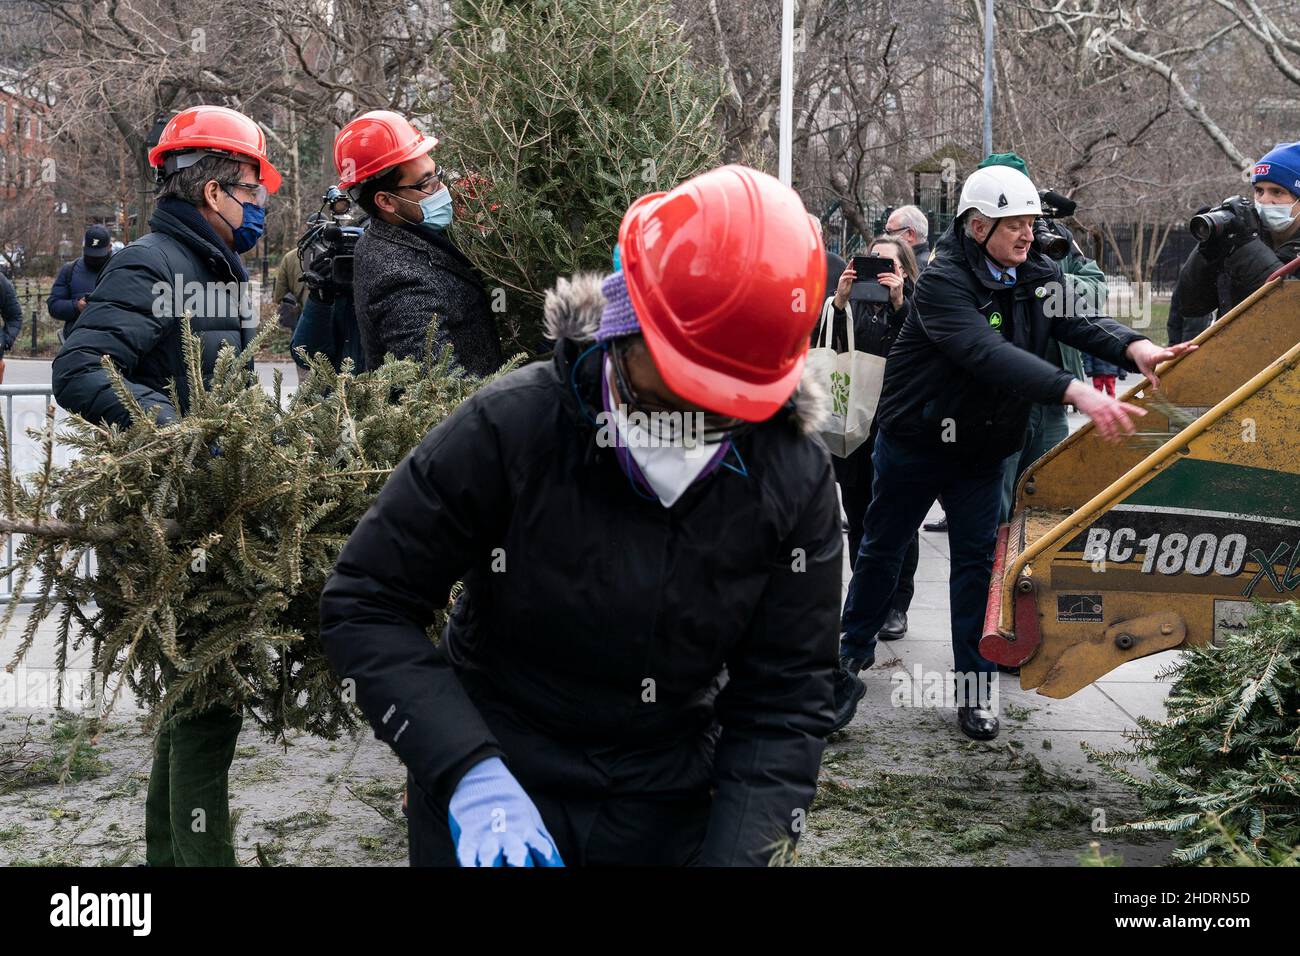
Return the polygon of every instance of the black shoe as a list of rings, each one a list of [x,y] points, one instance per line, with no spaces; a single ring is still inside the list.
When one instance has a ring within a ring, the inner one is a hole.
[[[924,531],[933,532],[946,532],[948,529],[948,520],[946,514],[942,518],[937,521],[924,523],[922,527]]]
[[[885,641],[892,641],[904,638],[908,630],[908,624],[906,612],[891,608],[884,623],[877,634],[877,639]]]
[[[874,659],[863,660],[842,657],[838,660],[833,679],[835,722],[827,733],[833,733],[842,729],[852,720],[858,703],[865,694],[866,688],[861,678],[857,676],[858,672],[874,664]]]
[[[960,728],[965,735],[976,740],[991,740],[997,737],[1000,728],[998,718],[989,710],[977,707],[962,706],[958,708],[958,721]]]

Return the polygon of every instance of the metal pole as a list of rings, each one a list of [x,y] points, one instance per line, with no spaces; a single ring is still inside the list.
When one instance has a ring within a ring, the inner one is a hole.
[[[793,64],[794,0],[783,0],[781,47],[781,79],[779,106],[779,180],[789,187],[792,183],[792,124],[793,102]]]
[[[985,39],[983,89],[983,156],[989,156],[993,150],[992,124],[993,92],[994,4],[992,0],[985,0]]]

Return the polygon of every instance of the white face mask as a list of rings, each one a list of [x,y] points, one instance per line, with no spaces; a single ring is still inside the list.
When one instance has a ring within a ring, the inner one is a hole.
[[[1293,211],[1295,204],[1266,204],[1256,201],[1255,207],[1264,226],[1272,232],[1282,232],[1289,228],[1296,220],[1296,215]]]
[[[717,450],[717,445],[709,446],[696,443],[690,446],[652,435],[651,431],[623,414],[616,414],[615,418],[619,439],[664,507],[669,508],[679,499],[709,465]],[[610,358],[605,356],[605,374],[611,409],[625,409],[617,390]]]

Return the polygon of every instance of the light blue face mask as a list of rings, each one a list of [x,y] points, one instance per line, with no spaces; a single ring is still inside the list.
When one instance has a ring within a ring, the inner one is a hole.
[[[1295,204],[1267,204],[1256,201],[1255,207],[1262,222],[1271,232],[1279,233],[1288,229],[1295,221],[1297,217],[1293,210]]]
[[[422,212],[422,222],[436,229],[444,229],[451,224],[453,217],[452,201],[449,190],[444,187],[433,194],[424,198],[418,202]],[[413,202],[403,197],[398,197],[407,202]]]

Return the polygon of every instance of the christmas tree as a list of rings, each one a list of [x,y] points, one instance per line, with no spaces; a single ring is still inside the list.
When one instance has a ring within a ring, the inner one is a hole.
[[[451,372],[448,356],[432,362],[391,361],[359,377],[321,360],[285,406],[249,380],[246,364],[262,337],[241,354],[223,352],[208,387],[202,387],[197,343],[185,330],[191,409],[176,422],[160,428],[106,365],[133,423],[126,429],[100,427],[71,416],[56,437],[52,411],[43,435],[44,467],[32,477],[13,474],[7,441],[0,449],[0,531],[23,535],[10,572],[15,596],[35,583],[38,595],[8,663],[11,670],[23,660],[42,621],[56,616],[59,665],[84,646],[110,688],[129,686],[156,721],[220,702],[244,709],[273,737],[298,729],[330,737],[357,725],[358,715],[317,643],[319,594],[345,541],[391,471],[429,430],[481,383]],[[687,46],[659,0],[549,0],[521,5],[495,0],[460,0],[449,45],[449,95],[428,106],[444,142],[439,155],[462,176],[453,188],[456,240],[484,275],[510,351],[540,348],[543,297],[556,278],[583,269],[607,270],[621,217],[636,196],[670,187],[719,161],[720,145],[713,117],[721,85],[686,62]],[[54,443],[68,444],[78,455],[66,468],[53,465]],[[92,551],[98,564],[90,577],[78,570]],[[0,624],[7,632],[18,604],[15,597]]]
[[[1085,748],[1110,776],[1136,789],[1149,818],[1113,828],[1110,832],[1155,831],[1177,834],[1180,845],[1173,855],[1176,861],[1204,865],[1295,865],[1300,862],[1300,612],[1294,603],[1270,606],[1260,605],[1247,633],[1230,635],[1222,646],[1195,647],[1162,677],[1174,678],[1165,720],[1138,718],[1139,730],[1128,735],[1130,747],[1104,753]],[[1135,762],[1146,770],[1145,776],[1128,769]]]
[[[287,401],[268,393],[250,377],[247,363],[266,331],[241,354],[224,348],[207,388],[200,373],[200,345],[184,326],[191,409],[177,421],[161,427],[138,405],[107,358],[104,365],[132,419],[129,428],[95,426],[73,415],[56,431],[51,405],[43,434],[43,467],[34,476],[13,475],[8,437],[0,430],[1,531],[24,535],[10,567],[14,592],[0,626],[7,635],[21,593],[34,583],[38,594],[7,666],[16,668],[32,645],[39,622],[57,614],[57,661],[63,669],[72,651],[89,647],[93,669],[109,688],[129,686],[154,720],[222,703],[244,709],[273,737],[295,728],[330,737],[356,725],[359,716],[319,648],[319,595],[344,543],[392,470],[420,439],[478,386],[479,381],[451,371],[449,353],[429,362],[391,361],[362,376],[352,375],[350,361],[340,373],[322,356],[312,362],[312,374]],[[77,456],[66,468],[53,465],[54,443],[69,445]],[[86,552],[94,552],[96,569],[89,577],[79,570]]]
[[[465,177],[455,190],[458,243],[488,279],[490,301],[501,323],[508,350],[536,351],[540,346],[543,296],[559,276],[587,269],[607,271],[622,215],[637,196],[671,188],[692,175],[718,164],[721,144],[713,120],[722,85],[687,62],[688,49],[665,4],[654,0],[545,0],[524,5],[496,0],[466,0],[455,5],[457,24],[451,34],[449,91],[427,109],[440,127],[442,156]]]

